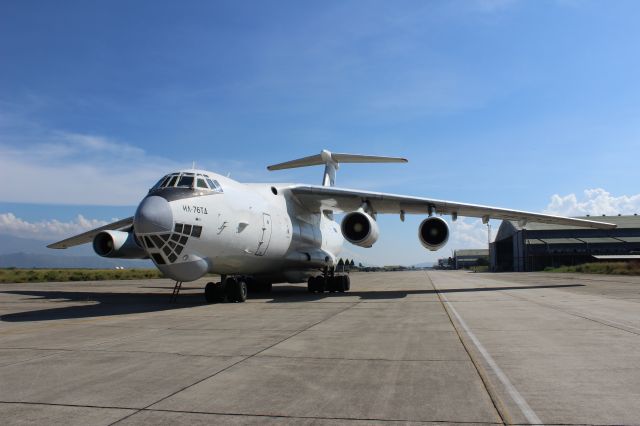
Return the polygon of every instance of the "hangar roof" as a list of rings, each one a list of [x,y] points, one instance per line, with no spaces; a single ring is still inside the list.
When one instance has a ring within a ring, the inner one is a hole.
[[[604,231],[600,230],[594,230],[597,232],[592,232],[587,228],[572,226],[556,225],[533,222],[527,223],[524,227],[520,226],[517,221],[503,221],[500,226],[496,237],[496,241],[502,240],[511,236],[524,228],[528,231],[549,231],[578,230],[588,232],[589,236],[601,238],[606,236],[620,238],[628,242],[640,242],[635,240],[640,237],[634,236],[626,236],[620,235],[620,230],[630,229],[640,230],[640,216],[636,215],[628,215],[624,216],[583,216],[577,218],[584,219],[599,220],[601,219],[617,225],[617,229]],[[535,235],[531,233],[530,237],[535,238],[540,238],[540,234]],[[579,235],[571,235],[573,237]],[[635,239],[632,241],[627,239]]]
[[[581,216],[575,218],[590,220],[606,220],[606,222],[616,224],[618,229],[625,228],[640,228],[640,216],[636,215],[618,216],[606,216]],[[529,222],[523,227],[529,230],[553,230],[576,229],[587,229],[582,227],[572,226],[557,225],[533,222]],[[519,226],[517,221],[509,221],[516,230],[524,229],[520,226]]]

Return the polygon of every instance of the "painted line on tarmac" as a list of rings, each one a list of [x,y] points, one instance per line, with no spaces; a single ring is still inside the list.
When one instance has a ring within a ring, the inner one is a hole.
[[[435,288],[442,300],[455,316],[458,322],[472,341],[478,350],[505,388],[514,402],[516,403],[529,423],[534,424],[543,424],[542,422],[533,410],[497,364],[488,352],[455,309],[451,303],[441,291]]]

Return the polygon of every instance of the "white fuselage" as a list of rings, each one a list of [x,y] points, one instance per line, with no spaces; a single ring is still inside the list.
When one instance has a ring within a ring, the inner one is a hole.
[[[334,267],[344,241],[338,223],[334,222],[332,212],[311,212],[304,208],[287,189],[287,184],[244,184],[211,172],[203,172],[218,181],[223,192],[201,191],[194,189],[183,189],[180,196],[174,197],[169,188],[157,194],[151,192],[148,197],[161,196],[168,201],[173,216],[174,230],[202,227],[199,237],[189,236],[183,243],[183,248],[172,263],[159,249],[144,247],[151,253],[155,251],[157,256],[150,255],[159,268],[167,275],[179,281],[190,281],[208,273],[231,275],[247,275],[275,282],[301,282],[325,267]],[[158,254],[164,257],[165,265],[158,262]],[[171,235],[179,243],[179,232]],[[168,233],[158,232],[158,236],[168,237]],[[144,238],[152,233],[137,235]]]

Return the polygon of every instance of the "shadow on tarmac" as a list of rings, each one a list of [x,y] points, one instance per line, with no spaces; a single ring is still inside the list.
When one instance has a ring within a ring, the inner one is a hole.
[[[168,291],[160,293],[121,293],[58,291],[24,291],[14,290],[1,293],[30,296],[34,298],[74,302],[84,302],[89,304],[62,307],[0,315],[0,320],[6,322],[29,322],[131,314],[190,308],[206,304],[202,293],[181,293],[176,302],[170,302],[171,294],[166,287],[158,287]],[[432,289],[412,290],[350,291],[346,293],[308,293],[306,287],[290,285],[275,286],[270,294],[261,293],[251,294],[249,299],[268,299],[266,303],[286,303],[321,300],[327,298],[349,298],[358,297],[362,300],[380,300],[401,299],[411,295],[436,294],[438,291]],[[557,288],[583,287],[583,284],[568,284],[564,285],[542,285],[441,289],[440,293],[458,293]]]
[[[584,284],[565,284],[561,285],[542,285],[520,286],[488,287],[459,288],[435,290],[431,289],[417,290],[388,290],[366,291],[351,291],[344,293],[307,293],[305,287],[303,294],[301,287],[289,286],[284,286],[274,287],[274,290],[270,296],[272,299],[268,303],[278,303],[297,302],[307,300],[311,301],[316,300],[321,300],[328,297],[351,297],[356,296],[363,300],[384,300],[405,298],[410,295],[419,295],[443,293],[443,294],[458,293],[513,290],[523,290],[557,288],[578,287],[584,287]]]
[[[30,296],[37,299],[45,299],[56,300],[60,302],[84,302],[88,304],[61,307],[8,314],[0,316],[0,321],[11,322],[25,322],[82,318],[164,311],[194,307],[206,304],[202,293],[181,293],[176,302],[170,302],[171,294],[171,289],[165,287],[166,292],[158,293],[123,293],[56,291],[22,291],[18,290],[4,291],[0,293]]]

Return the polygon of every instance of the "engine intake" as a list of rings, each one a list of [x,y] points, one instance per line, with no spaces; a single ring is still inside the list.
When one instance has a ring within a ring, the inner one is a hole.
[[[99,256],[111,258],[138,259],[148,258],[146,251],[140,246],[133,232],[126,232],[120,231],[108,230],[99,232],[93,239],[93,246],[94,250]]]
[[[446,244],[450,234],[448,225],[446,221],[439,217],[429,217],[421,222],[418,233],[421,244],[429,250],[434,251],[438,250]]]
[[[377,222],[368,214],[361,211],[355,211],[347,214],[343,219],[341,225],[341,230],[343,235],[346,240],[355,245],[363,247],[370,247],[379,239],[379,228]]]

